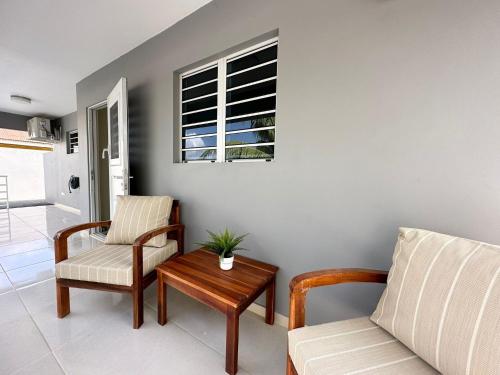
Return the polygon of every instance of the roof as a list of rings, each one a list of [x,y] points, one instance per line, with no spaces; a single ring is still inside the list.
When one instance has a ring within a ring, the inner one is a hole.
[[[23,131],[10,129],[0,128],[0,143],[1,147],[26,148],[32,148],[44,150],[53,150],[53,145],[45,142],[31,140],[28,135],[28,131]],[[28,147],[21,147],[26,146]]]

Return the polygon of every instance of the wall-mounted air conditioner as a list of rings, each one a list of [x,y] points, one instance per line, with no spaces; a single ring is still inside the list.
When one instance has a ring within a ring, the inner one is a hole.
[[[27,121],[27,128],[29,139],[33,140],[52,143],[60,140],[60,127],[55,125],[51,120],[44,118],[39,117],[35,117]]]

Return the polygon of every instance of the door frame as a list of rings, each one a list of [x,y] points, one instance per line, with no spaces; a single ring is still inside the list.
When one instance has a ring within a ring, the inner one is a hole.
[[[99,158],[96,141],[97,111],[107,107],[107,101],[106,99],[91,106],[87,107],[87,133],[88,155],[88,166],[89,196],[89,204],[90,220],[91,222],[96,221],[99,213],[100,202],[99,201],[99,190],[96,185],[97,181],[96,176],[98,176],[98,170],[99,166],[96,162]],[[95,228],[91,230],[91,236],[104,241],[105,235],[99,232]]]
[[[115,85],[107,97],[109,157],[110,214],[112,218],[116,208],[117,200],[117,196],[122,195],[129,195],[130,189],[129,155],[128,122],[128,100],[127,79],[122,76]],[[112,118],[113,108],[116,108],[116,118]],[[113,142],[114,134],[117,136],[117,144]],[[118,155],[114,155],[114,151],[118,151]],[[114,144],[118,149],[114,150]]]

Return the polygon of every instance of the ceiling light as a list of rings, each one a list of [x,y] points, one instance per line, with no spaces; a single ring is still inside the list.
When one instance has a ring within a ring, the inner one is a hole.
[[[31,98],[23,96],[17,95],[11,95],[10,97],[11,101],[26,104],[31,104]]]

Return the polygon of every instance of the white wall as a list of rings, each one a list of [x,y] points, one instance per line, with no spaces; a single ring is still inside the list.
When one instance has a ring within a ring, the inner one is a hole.
[[[0,148],[0,175],[7,175],[9,186],[9,201],[44,200],[45,196],[44,169],[43,161],[44,151],[4,148]]]
[[[61,123],[62,140],[54,144],[54,152],[46,153],[44,157],[45,175],[46,175],[45,184],[46,193],[48,202],[53,203],[58,203],[75,208],[79,208],[78,202],[79,200],[80,189],[73,190],[72,193],[69,193],[68,182],[71,175],[79,176],[80,153],[71,154],[67,154],[66,143],[66,133],[77,128],[76,116],[76,112],[74,112],[54,121]]]

